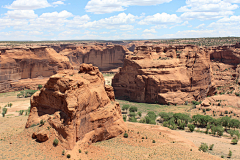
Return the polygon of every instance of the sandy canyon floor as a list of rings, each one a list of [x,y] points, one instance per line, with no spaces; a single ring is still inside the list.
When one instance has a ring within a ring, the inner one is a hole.
[[[178,130],[174,131],[160,125],[152,125],[127,122],[128,132],[127,130],[128,138],[124,138],[122,134],[117,137],[106,141],[96,143],[91,145],[78,143],[72,151],[66,151],[64,156],[62,153],[63,149],[60,143],[57,147],[53,147],[54,134],[54,130],[50,128],[49,130],[50,134],[50,138],[47,142],[39,143],[32,139],[31,134],[34,131],[40,130],[41,126],[35,126],[25,130],[25,126],[28,116],[23,115],[19,116],[19,110],[28,110],[30,98],[16,98],[17,92],[12,92],[10,93],[5,93],[0,95],[0,106],[3,106],[10,102],[14,105],[10,108],[8,108],[8,113],[4,118],[0,116],[0,159],[67,159],[65,155],[70,154],[72,159],[132,159],[221,159],[221,154],[228,160],[227,155],[230,149],[233,153],[232,159],[240,159],[240,144],[234,145],[230,144],[231,140],[230,137],[224,136],[220,138],[207,135],[203,133],[183,131]],[[202,144],[200,143],[214,144],[213,150],[206,153],[198,151],[198,147]],[[184,109],[184,107],[177,107],[181,113]],[[119,100],[120,104],[127,103]],[[146,111],[149,111],[149,107],[145,107]],[[169,109],[165,108],[163,109],[166,111]],[[153,109],[157,109],[156,105]],[[172,111],[171,107],[168,111]],[[80,148],[81,153],[78,152]]]

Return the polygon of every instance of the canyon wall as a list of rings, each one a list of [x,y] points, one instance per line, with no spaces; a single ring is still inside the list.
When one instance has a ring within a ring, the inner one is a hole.
[[[107,45],[101,44],[103,45],[97,44],[99,45],[89,45],[73,46],[69,46],[65,49],[58,53],[60,53],[60,54],[68,57],[70,62],[73,66],[74,68],[78,68],[79,65],[83,63],[87,63],[92,64],[96,66],[98,66],[101,71],[105,71],[116,68],[120,67],[123,65],[123,61],[125,57],[130,52],[124,46],[118,45]]]
[[[24,86],[17,84],[20,80],[47,77],[57,73],[59,71],[65,69],[78,69],[81,63],[91,63],[97,66],[102,70],[108,70],[117,68],[122,66],[125,55],[129,54],[129,52],[126,48],[119,45],[112,45],[96,44],[88,45],[83,43],[78,45],[70,44],[53,45],[39,46],[28,46],[16,48],[0,48],[0,92],[4,92],[18,90],[24,88]],[[27,85],[25,88],[32,89],[37,87]],[[22,85],[26,83],[21,81]]]
[[[10,87],[10,82],[14,82],[23,79],[41,77],[48,77],[52,75],[57,73],[57,71],[64,69],[69,69],[71,68],[71,64],[69,62],[68,58],[60,55],[54,50],[52,48],[42,47],[34,47],[32,48],[18,48],[10,49],[6,48],[4,49],[0,49],[0,91],[3,92],[7,91],[11,86]]]
[[[201,100],[214,93],[214,88],[212,82],[210,59],[210,54],[206,48],[200,48],[196,46],[188,45],[182,46],[170,46],[166,47],[152,46],[138,46],[132,55],[126,56],[123,68],[121,68],[119,73],[115,75],[112,81],[116,97],[133,100],[138,102],[142,102],[166,104],[170,103],[173,104],[182,104],[186,101]]]

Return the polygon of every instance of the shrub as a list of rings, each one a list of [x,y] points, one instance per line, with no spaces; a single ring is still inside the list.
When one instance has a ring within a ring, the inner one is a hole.
[[[124,134],[124,138],[128,138],[128,134],[125,132]]]
[[[33,124],[29,127],[33,127],[37,126],[37,124]]]
[[[88,154],[88,151],[85,151],[85,154]]]
[[[23,115],[24,110],[20,110],[19,113],[21,115]]]
[[[45,123],[44,119],[43,121],[42,119],[40,122],[40,125],[44,125]]]
[[[208,108],[207,107],[206,111],[210,111],[212,109]]]
[[[206,110],[204,109],[201,110],[204,112],[206,112]]]
[[[229,150],[228,157],[232,158],[231,157],[232,155],[232,152],[233,151]]]
[[[212,144],[209,146],[209,150],[213,150],[214,144]]]
[[[79,149],[79,153],[81,153],[81,149]]]
[[[200,147],[199,146],[199,151],[207,152],[208,150],[208,145],[206,143],[202,143]]]
[[[69,154],[68,153],[67,158],[70,158],[72,156]]]
[[[42,85],[38,85],[38,86],[39,91],[42,87]]]
[[[137,110],[137,107],[133,106],[129,108],[129,111],[132,112],[137,112],[138,108]]]
[[[155,140],[153,140],[152,143],[155,143]]]
[[[222,156],[221,154],[221,158],[224,158],[223,154]]]
[[[53,142],[53,145],[56,146],[58,145],[59,141],[59,140],[55,138]]]
[[[222,136],[223,135],[224,129],[222,126],[217,126],[216,130],[217,128],[217,132],[218,136]]]
[[[230,135],[232,138],[235,133],[235,131],[230,129],[230,130],[227,131]]]
[[[130,122],[137,122],[137,118],[136,120],[135,116],[131,117],[129,119]]]
[[[226,109],[224,113],[227,114],[228,114],[228,111]]]
[[[195,128],[195,125],[191,124],[188,124],[187,127],[189,128],[190,132],[193,132]]]
[[[130,114],[130,117],[135,117],[136,116],[135,112],[130,112],[129,116]]]
[[[139,115],[140,118],[142,116],[142,112],[140,112],[136,113]]]
[[[235,138],[234,139],[233,138],[231,142],[233,143],[231,144],[237,144],[238,142],[239,141]]]
[[[127,116],[125,115],[123,115],[123,119],[126,123]]]
[[[185,128],[185,123],[180,123],[179,128],[179,129],[184,130]]]
[[[65,150],[63,150],[62,153],[62,155],[65,155]]]
[[[196,101],[192,101],[192,104],[197,105],[201,104],[201,100],[200,102]]]
[[[122,110],[126,110],[126,112],[129,108],[129,105],[123,105]]]

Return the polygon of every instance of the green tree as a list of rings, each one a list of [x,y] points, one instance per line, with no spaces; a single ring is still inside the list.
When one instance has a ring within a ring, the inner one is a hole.
[[[229,123],[229,127],[234,128],[235,131],[235,128],[239,128],[240,124],[240,121],[236,119],[231,119]]]
[[[129,108],[129,111],[132,112],[137,112],[138,108],[137,110],[137,107],[133,106]]]
[[[195,128],[195,125],[191,124],[188,124],[187,127],[189,128],[190,132],[193,132]]]
[[[128,105],[123,105],[122,109],[123,111],[127,111],[128,110],[130,106]]]

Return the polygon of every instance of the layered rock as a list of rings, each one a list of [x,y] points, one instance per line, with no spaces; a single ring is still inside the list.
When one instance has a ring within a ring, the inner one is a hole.
[[[118,45],[107,45],[101,44],[103,45],[96,44],[98,45],[85,45],[73,46],[69,46],[65,49],[58,53],[60,53],[60,54],[68,57],[70,62],[75,68],[79,66],[80,64],[85,63],[92,64],[96,66],[98,66],[101,71],[104,71],[117,68],[122,67],[124,58],[125,58],[125,55],[129,54],[129,52],[124,46]]]
[[[70,63],[69,62],[68,58],[60,55],[54,50],[52,48],[42,47],[34,47],[32,48],[18,48],[10,49],[6,48],[4,49],[0,49],[0,91],[3,92],[8,91],[10,87],[11,88],[10,84],[21,79],[41,77],[48,77],[52,75],[57,73],[57,71],[65,69],[69,69],[72,68]]]
[[[200,100],[204,99],[208,94],[212,95],[214,91],[211,74],[210,59],[210,55],[205,48],[200,48],[196,46],[188,45],[183,46],[170,46],[166,47],[150,46],[137,46],[133,55],[130,55],[125,58],[123,68],[121,68],[119,73],[115,75],[112,81],[116,97],[120,98],[129,99],[139,102],[144,102],[166,104],[170,103],[175,104],[183,104],[185,101]]]
[[[77,141],[86,142],[90,143],[105,140],[116,136],[122,133],[127,129],[123,120],[119,103],[115,102],[114,97],[112,94],[111,87],[105,87],[103,75],[100,73],[98,68],[91,65],[81,64],[79,73],[70,73],[63,72],[52,76],[41,90],[35,93],[31,98],[31,111],[27,121],[26,128],[30,127],[32,124],[36,124],[43,120],[47,122],[44,124],[50,124],[56,131],[56,135],[60,141],[62,146],[63,146],[67,149],[72,149]],[[104,90],[107,89],[108,93]]]

